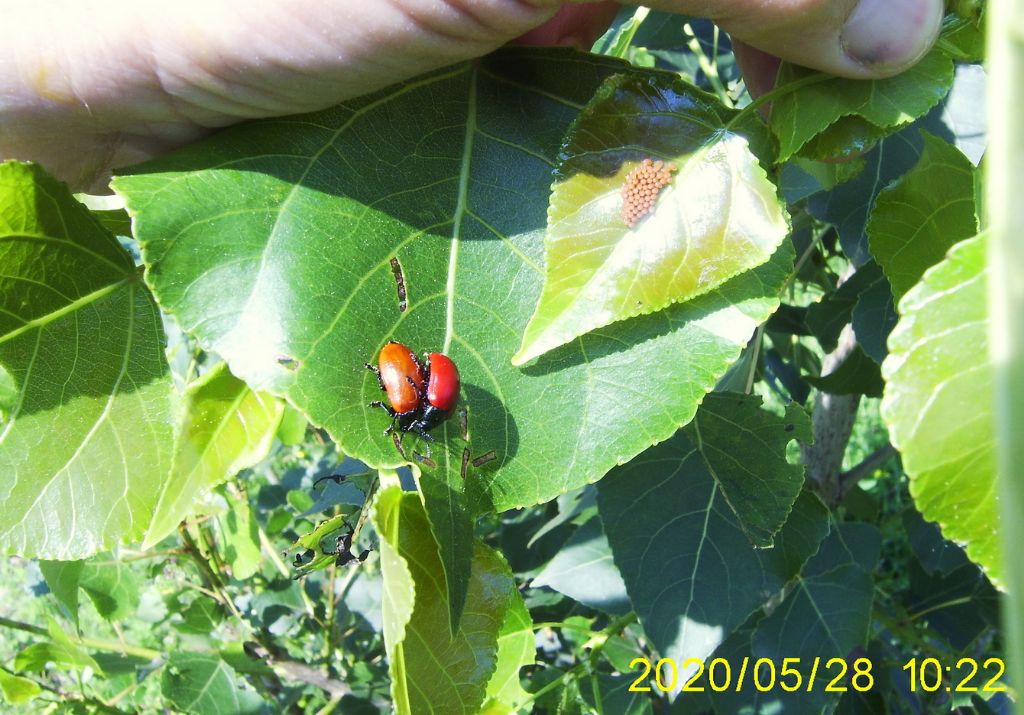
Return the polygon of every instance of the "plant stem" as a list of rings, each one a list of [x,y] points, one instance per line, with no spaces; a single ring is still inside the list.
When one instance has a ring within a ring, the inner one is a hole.
[[[688,39],[688,47],[697,59],[698,64],[722,103],[731,108],[733,104],[726,87],[722,82],[718,73],[717,66],[705,53],[690,23],[685,23],[682,30]],[[717,53],[717,31],[716,33],[716,55]]]
[[[519,704],[519,708],[524,708],[532,702],[569,679],[576,678],[593,669],[596,664],[596,653],[603,649],[610,636],[617,634],[636,621],[636,615],[632,612],[618,618],[591,638],[591,641],[596,641],[587,660],[582,661],[562,675],[533,693],[523,702]],[[555,623],[546,625],[571,628],[570,624]]]
[[[1006,628],[1008,681],[1019,685],[1024,682],[1024,562],[1015,552],[1024,540],[1024,409],[1024,292],[1021,288],[1024,271],[1024,213],[1020,209],[1020,190],[1024,183],[1024,116],[1020,109],[1024,102],[1024,4],[1019,0],[992,0],[987,6],[987,45],[989,144],[985,159],[985,206],[990,234],[988,255],[990,331],[990,355],[995,368],[994,404],[998,466],[998,496],[1001,507],[1001,531],[1007,600],[1003,613]]]
[[[89,649],[120,654],[128,656],[133,656],[149,660],[160,658],[163,654],[159,651],[147,648],[102,639],[88,638],[81,638],[73,641],[77,644]],[[0,626],[40,636],[49,637],[49,632],[45,628],[3,617],[0,617]]]
[[[757,327],[753,341],[753,347],[752,354],[750,358],[750,367],[745,380],[744,393],[749,395],[752,391],[756,373],[756,369],[761,348],[763,341],[763,335],[766,323],[762,323]]]
[[[728,131],[747,120],[761,107],[807,86],[834,79],[834,76],[823,73],[817,73],[793,81],[775,89],[755,99],[738,113],[725,125],[724,130]]]
[[[896,454],[896,450],[890,442],[873,452],[858,464],[840,475],[839,482],[840,498],[845,494],[849,485],[858,481],[869,474]]]

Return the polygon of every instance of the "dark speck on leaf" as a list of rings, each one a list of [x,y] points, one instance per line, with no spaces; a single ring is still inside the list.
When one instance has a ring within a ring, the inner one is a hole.
[[[278,364],[287,369],[294,371],[299,367],[299,361],[286,355],[278,355],[276,359]]]
[[[794,431],[795,427],[796,426],[792,424],[788,424],[784,426],[784,431],[788,433]]]

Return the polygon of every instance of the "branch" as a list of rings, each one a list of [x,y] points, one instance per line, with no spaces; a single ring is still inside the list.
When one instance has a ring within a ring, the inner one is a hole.
[[[890,442],[876,450],[859,463],[839,476],[839,498],[845,495],[850,486],[869,474],[897,453],[895,448]]]
[[[860,401],[861,395],[834,395],[818,390],[815,399],[812,417],[813,432],[815,440],[813,444],[802,445],[801,450],[806,469],[807,477],[817,485],[821,496],[827,505],[834,506],[841,498],[841,479],[840,475],[843,458],[853,427]],[[824,358],[821,371],[822,376],[832,373],[852,353],[857,344],[851,325],[847,324],[840,335],[836,349]]]

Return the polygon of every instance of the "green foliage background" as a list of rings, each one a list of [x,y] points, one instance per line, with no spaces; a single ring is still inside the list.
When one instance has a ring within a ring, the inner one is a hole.
[[[726,39],[712,24],[629,7],[590,52],[509,48],[310,115],[249,122],[114,178],[124,210],[91,212],[39,166],[0,164],[0,484],[0,544],[11,556],[0,572],[0,692],[11,711],[140,712],[832,713],[1011,712],[1016,683],[1008,674],[984,689],[1004,651],[999,590],[1016,568],[1002,549],[989,337],[987,220],[981,206],[983,3],[957,3],[934,50],[913,70],[892,79],[860,83],[784,66],[775,92],[751,104]],[[453,356],[463,376],[460,410],[435,431],[436,443],[385,438],[376,380],[362,367],[390,339]],[[851,669],[840,690],[709,686],[727,660],[735,678],[743,661],[793,662],[803,680],[816,660],[871,664],[872,688],[859,691]],[[631,231],[618,218],[623,177],[645,156],[675,162],[679,173],[648,218]],[[913,657],[942,667],[934,689],[904,667]],[[666,665],[641,678],[637,659],[664,660]],[[679,693],[693,675],[702,691]],[[986,664],[971,681],[969,662]]]

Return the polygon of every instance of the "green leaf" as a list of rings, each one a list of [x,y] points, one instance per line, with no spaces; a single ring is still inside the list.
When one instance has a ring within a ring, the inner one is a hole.
[[[383,433],[387,416],[365,405],[381,396],[375,377],[361,367],[390,339],[400,340],[417,350],[442,349],[460,365],[471,461],[463,481],[461,421],[455,417],[434,430],[433,464],[422,466],[428,514],[442,549],[452,608],[459,604],[469,550],[461,503],[470,513],[530,506],[591,482],[691,420],[699,402],[735,360],[753,332],[779,305],[778,295],[792,268],[793,248],[784,242],[769,262],[694,300],[596,331],[520,370],[509,364],[542,287],[542,235],[555,158],[568,125],[606,77],[626,65],[570,51],[515,49],[440,71],[311,116],[247,123],[114,180],[126,200],[147,265],[147,279],[165,307],[204,348],[219,353],[252,388],[281,394],[333,437],[343,452],[377,468],[395,467],[407,461]],[[407,309],[400,310],[392,258],[401,269]],[[426,448],[407,434],[406,453]],[[471,460],[493,452],[496,458],[477,468]]]
[[[971,559],[983,567],[996,584],[1002,576],[999,536],[999,510],[996,492],[994,427],[991,401],[984,397],[993,393],[993,374],[988,352],[987,272],[985,266],[986,238],[982,235],[955,245],[945,260],[927,271],[920,282],[904,296],[899,307],[901,317],[889,340],[890,353],[883,364],[886,387],[880,410],[893,444],[900,451],[914,501],[925,518],[939,524],[945,538],[964,544]]]
[[[877,198],[866,228],[871,252],[889,280],[897,300],[916,284],[926,269],[942,260],[949,248],[957,242],[975,235],[978,231],[973,194],[975,168],[969,160],[956,148],[944,140],[922,131],[924,139],[924,150],[917,164],[902,177],[884,189]]]
[[[51,640],[32,644],[24,648],[16,655],[13,665],[15,670],[43,673],[50,663],[62,670],[79,670],[90,667],[96,672],[102,673],[102,670],[93,658],[86,653],[64,633],[56,621],[49,619],[48,629]]]
[[[17,403],[6,413],[0,434],[0,473],[4,474],[0,505],[0,550],[48,559],[73,560],[142,536],[169,471],[172,433],[171,383],[163,349],[164,337],[158,309],[125,250],[61,185],[35,166],[10,162],[0,165],[0,363],[18,387]]]
[[[887,339],[898,319],[891,287],[876,263],[872,261],[861,268],[858,273],[871,265],[874,277],[859,295],[852,313],[852,327],[859,345],[875,362],[881,364],[888,352]]]
[[[659,653],[682,664],[686,658],[707,656],[757,608],[773,597],[800,569],[828,531],[825,508],[816,497],[806,492],[801,494],[781,531],[776,535],[774,549],[754,549],[687,429],[614,471],[598,485],[600,512],[612,551],[644,630]],[[728,584],[729,598],[723,598],[723,584]],[[758,486],[750,485],[753,492],[760,493]]]
[[[830,709],[839,698],[825,691],[825,686],[838,672],[834,665],[831,670],[825,667],[829,658],[847,658],[855,647],[866,644],[875,588],[872,578],[843,543],[845,534],[842,529],[833,529],[817,554],[807,563],[804,574],[799,577],[784,602],[768,616],[759,621],[752,636],[753,655],[758,658],[769,658],[780,665],[784,658],[800,658],[797,668],[803,677],[803,687],[796,693],[779,692],[778,696],[803,712],[820,712]],[[813,663],[816,657],[821,659],[814,686],[808,688],[810,669],[804,666]],[[791,685],[795,676],[790,676],[785,681]],[[852,676],[852,666],[847,677]]]
[[[301,444],[304,439],[308,422],[304,414],[299,410],[293,407],[289,404],[285,403],[283,414],[277,432],[278,439],[285,445],[296,445]]]
[[[736,116],[710,96],[672,76],[659,74],[650,76],[618,75],[605,83],[575,123],[563,148],[551,197],[545,242],[546,266],[544,289],[512,363],[519,365],[591,331],[620,320],[650,313],[712,291],[733,277],[766,262],[788,234],[788,217],[745,137],[728,129],[728,121]],[[673,163],[678,169],[670,183],[661,190],[654,212],[629,227],[621,215],[625,179],[646,156]]]
[[[134,614],[140,602],[140,576],[129,564],[116,560],[110,554],[84,562],[80,579],[80,585],[93,603],[98,613],[106,620],[119,620]]]
[[[510,601],[513,583],[508,567],[497,553],[479,542],[475,543],[471,576],[464,611],[457,627],[453,630],[445,585],[437,579],[442,567],[439,552],[419,496],[413,493],[402,493],[398,487],[389,487],[382,491],[376,503],[373,520],[381,541],[381,565],[384,577],[384,631],[392,678],[392,695],[398,714],[428,711],[457,714],[477,712],[485,697],[487,685],[496,669],[498,650],[498,638]]]
[[[582,680],[579,685],[582,698],[593,707],[597,707],[598,695],[600,699],[600,708],[595,711],[618,715],[650,715],[653,711],[652,699],[645,693],[632,690],[631,686],[636,678],[634,671],[616,674],[596,673],[592,675],[589,682]]]
[[[164,697],[178,710],[197,715],[245,714],[261,712],[264,705],[262,698],[238,678],[232,667],[216,655],[174,651],[170,654],[161,677],[161,690]]]
[[[224,545],[223,557],[231,569],[232,576],[237,580],[243,581],[249,578],[259,570],[262,558],[258,527],[246,496],[242,494],[228,494],[229,509],[226,514],[218,517],[217,521]]]
[[[771,546],[775,535],[785,522],[804,484],[804,467],[788,464],[785,456],[787,444],[794,439],[807,443],[813,441],[810,418],[797,403],[787,404],[785,415],[781,417],[761,409],[761,396],[716,391],[705,398],[694,420],[685,429],[690,440],[697,448],[707,470],[714,478],[752,545],[759,547]]]
[[[859,266],[871,260],[865,228],[878,193],[914,165],[921,154],[923,142],[919,128],[923,126],[941,131],[942,125],[931,121],[934,117],[930,116],[891,136],[880,141],[876,147],[863,157],[864,168],[857,176],[827,192],[821,192],[808,200],[808,210],[815,218],[833,224],[838,232],[843,251],[849,259]]]
[[[840,365],[826,375],[818,376],[804,376],[806,382],[824,392],[841,395],[854,395],[863,394],[870,397],[880,397],[883,391],[884,383],[882,379],[879,364],[870,358],[858,344],[853,349]]]
[[[35,682],[27,678],[14,675],[0,668],[0,685],[5,701],[13,705],[29,702],[42,692],[42,688]]]
[[[873,132],[875,140],[922,116],[945,96],[953,82],[953,63],[943,52],[934,49],[911,69],[890,78],[869,81],[830,77],[781,96],[772,103],[770,126],[780,140],[779,161],[786,161],[813,138],[835,125],[833,136],[820,140],[832,153],[842,142],[841,133],[851,138],[855,135],[863,137]],[[776,86],[782,87],[815,75],[815,71],[786,63],[780,68]],[[856,117],[860,122],[838,122],[842,117]],[[828,158],[824,155],[813,158]]]
[[[40,561],[38,565],[47,585],[58,601],[66,607],[70,618],[77,628],[79,624],[79,584],[83,568],[83,561]]]
[[[226,364],[220,363],[188,388],[185,396],[184,419],[176,436],[172,478],[166,482],[144,540],[143,548],[152,547],[172,532],[182,520],[193,513],[197,500],[202,498],[213,488],[244,469],[262,460],[269,452],[283,412],[283,403],[267,394],[254,391],[228,371]]]
[[[615,565],[608,541],[602,530],[601,521],[596,515],[575,531],[558,552],[532,581],[531,586],[535,588],[547,586],[589,607],[616,615],[622,615],[632,610],[621,575]]]
[[[522,687],[520,680],[520,670],[525,666],[532,666],[536,660],[536,649],[533,622],[522,596],[517,590],[513,590],[508,609],[498,635],[497,661],[494,673],[488,683],[486,693],[489,703],[498,702],[513,712],[522,707],[530,695]]]
[[[194,599],[181,614],[183,619],[180,623],[175,623],[173,627],[184,633],[203,635],[208,634],[223,620],[223,615],[218,604],[211,599],[203,596]]]

